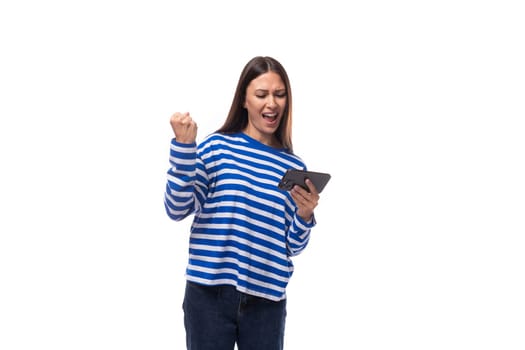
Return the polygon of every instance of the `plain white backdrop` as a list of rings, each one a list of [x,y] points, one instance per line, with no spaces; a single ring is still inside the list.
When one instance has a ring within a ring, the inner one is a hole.
[[[294,101],[294,147],[310,169],[332,173],[332,178],[321,197],[310,247],[294,260],[296,270],[288,288],[287,349],[440,349],[524,349],[525,320],[525,184],[524,100],[525,94],[525,14],[517,1],[265,1],[4,1],[0,6],[0,180],[0,349],[184,349],[184,333],[181,308],[190,219],[179,224],[168,220],[162,204],[171,134],[168,118],[176,111],[189,111],[198,123],[200,137],[218,128],[225,119],[242,66],[255,55],[270,55],[281,61],[290,75]]]

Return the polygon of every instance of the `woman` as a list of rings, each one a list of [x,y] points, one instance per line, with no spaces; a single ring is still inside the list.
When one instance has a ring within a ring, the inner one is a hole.
[[[318,203],[319,195],[314,185],[307,180],[309,192],[297,185],[288,192],[278,189],[277,184],[288,168],[306,169],[305,163],[293,152],[291,135],[292,121],[292,95],[288,76],[282,65],[275,58],[258,56],[248,62],[241,73],[230,110],[223,126],[196,145],[197,126],[189,113],[175,113],[169,120],[175,136],[171,142],[170,159],[165,196],[165,206],[168,217],[177,221],[193,215],[189,246],[189,258],[186,274],[187,281],[183,305],[187,349],[233,350],[236,343],[239,349],[264,350],[283,349],[286,309],[286,287],[293,272],[291,257],[300,253],[308,244],[311,229],[315,225],[314,210]]]

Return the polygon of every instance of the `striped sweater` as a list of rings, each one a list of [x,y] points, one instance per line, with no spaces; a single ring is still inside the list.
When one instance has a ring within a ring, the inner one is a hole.
[[[300,253],[308,244],[311,229],[315,224],[315,218],[307,223],[295,213],[296,207],[289,193],[278,188],[277,184],[288,168],[305,169],[305,165],[299,157],[282,149],[269,147],[242,133],[230,134],[215,134],[208,135],[200,145],[179,143],[173,138],[170,150],[170,167],[167,173],[167,182],[164,200],[167,215],[174,220],[179,221],[193,214],[189,246],[189,258],[186,274],[187,280],[207,285],[233,285],[241,292],[276,301],[286,298],[285,290],[294,269],[291,257]]]

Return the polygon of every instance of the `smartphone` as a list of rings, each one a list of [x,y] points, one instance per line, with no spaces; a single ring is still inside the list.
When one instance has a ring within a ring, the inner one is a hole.
[[[307,178],[311,180],[319,193],[321,193],[330,179],[332,175],[325,173],[293,169],[288,169],[280,181],[278,187],[283,190],[291,190],[294,185],[298,185],[302,187],[308,191],[308,188],[305,182]]]

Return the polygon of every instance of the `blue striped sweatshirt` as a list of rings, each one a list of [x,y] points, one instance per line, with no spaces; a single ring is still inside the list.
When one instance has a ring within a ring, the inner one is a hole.
[[[286,298],[286,287],[294,269],[291,257],[301,253],[309,243],[310,231],[315,224],[315,217],[308,223],[296,214],[296,207],[289,193],[277,187],[279,181],[288,168],[307,169],[301,158],[283,149],[273,148],[259,142],[243,133],[227,134],[214,133],[206,137],[199,145],[180,143],[172,138],[164,202],[167,215],[177,222],[193,214],[189,243],[189,259],[186,271],[186,280],[207,285],[231,285],[241,292],[276,301]]]

